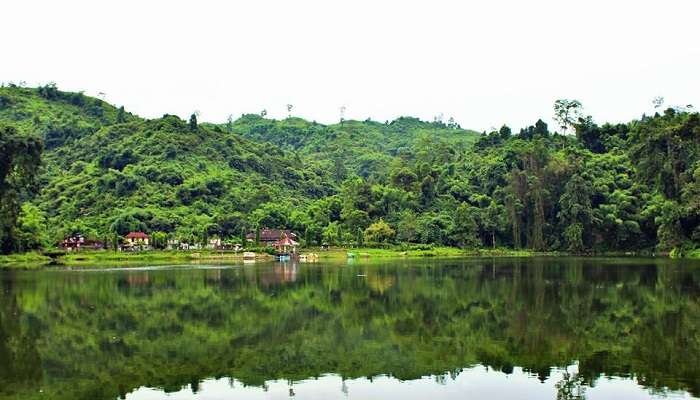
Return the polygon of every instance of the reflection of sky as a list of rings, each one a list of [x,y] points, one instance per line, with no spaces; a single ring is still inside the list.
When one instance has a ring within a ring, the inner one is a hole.
[[[494,371],[481,366],[463,370],[454,380],[450,377],[427,377],[410,381],[400,381],[392,377],[362,378],[344,381],[339,376],[333,375],[291,383],[282,380],[266,382],[266,388],[256,387],[246,387],[238,381],[227,379],[210,379],[201,383],[198,393],[194,394],[188,386],[177,392],[167,394],[157,389],[141,388],[127,395],[126,400],[158,400],[162,399],[175,400],[264,399],[268,400],[291,399],[325,400],[332,399],[402,399],[507,399],[511,400],[524,399],[557,399],[556,384],[563,379],[563,371],[555,371],[546,381],[542,382],[535,376],[524,372],[518,367],[510,374]],[[654,395],[630,379],[603,377],[596,382],[595,387],[585,387],[586,400],[614,400],[666,398],[679,399],[691,398],[688,394],[677,392],[658,394]],[[575,372],[575,367],[569,367],[569,373]]]

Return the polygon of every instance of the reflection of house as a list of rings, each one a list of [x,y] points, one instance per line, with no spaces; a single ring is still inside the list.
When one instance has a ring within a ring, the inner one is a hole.
[[[93,250],[98,250],[104,248],[104,243],[100,241],[94,240],[86,239],[80,234],[76,234],[65,238],[60,244],[60,246],[63,250],[68,251]]]
[[[150,277],[148,273],[139,273],[135,274],[129,274],[127,277],[127,281],[129,285],[129,286],[133,287],[142,286],[148,286],[150,283]]]
[[[295,282],[297,279],[298,269],[298,265],[294,264],[286,265],[275,266],[271,271],[267,270],[261,273],[260,278],[260,283],[266,286]]]
[[[131,232],[125,236],[124,241],[122,245],[122,250],[130,251],[143,250],[151,248],[149,244],[150,238],[148,235],[143,232]]]
[[[272,246],[276,242],[280,241],[285,236],[290,239],[294,241],[298,240],[298,235],[290,230],[269,229],[265,228],[260,231],[260,244],[266,246]],[[256,242],[256,232],[251,232],[246,235],[246,240],[249,242]]]

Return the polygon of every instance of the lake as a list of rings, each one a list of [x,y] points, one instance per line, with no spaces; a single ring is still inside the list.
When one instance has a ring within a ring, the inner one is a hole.
[[[700,263],[655,259],[506,258],[502,259],[395,260],[333,264],[260,263],[251,265],[162,267],[119,269],[0,271],[0,399],[344,399],[609,399],[692,398],[700,395]]]

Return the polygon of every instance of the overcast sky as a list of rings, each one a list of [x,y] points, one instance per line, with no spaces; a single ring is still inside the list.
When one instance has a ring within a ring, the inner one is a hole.
[[[294,104],[293,115],[328,123],[338,121],[341,106],[347,106],[346,118],[385,120],[406,114],[430,120],[436,115],[453,116],[462,126],[483,131],[507,123],[516,129],[539,118],[551,119],[553,101],[559,98],[577,98],[598,122],[629,120],[651,110],[652,97],[664,96],[668,105],[700,104],[700,0],[647,0],[382,1],[378,0],[326,1],[261,0],[249,1],[69,1],[3,0],[0,4],[0,81],[25,81],[30,85],[55,81],[61,89],[105,94],[105,99],[143,117],[158,117],[167,112],[185,117],[199,109],[202,121],[223,122],[229,114],[257,113],[266,108],[273,117],[286,117],[286,104]]]

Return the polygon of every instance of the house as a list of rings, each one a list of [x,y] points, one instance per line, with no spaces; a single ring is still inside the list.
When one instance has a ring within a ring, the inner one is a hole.
[[[133,245],[144,245],[148,246],[150,238],[149,235],[139,231],[140,232],[131,232],[125,236],[125,243]]]
[[[97,250],[104,249],[105,247],[103,242],[96,240],[86,239],[82,234],[78,233],[67,237],[60,243],[60,246],[63,250],[68,251],[93,250]]]
[[[282,237],[271,245],[280,253],[288,254],[289,253],[296,253],[296,248],[299,243],[291,239],[286,233],[282,233]]]
[[[260,231],[260,244],[264,246],[273,246],[275,242],[280,241],[284,236],[294,241],[298,241],[298,235],[290,230],[286,230],[272,229],[265,228]],[[246,241],[253,243],[256,241],[256,232],[251,232],[246,235]]]
[[[209,239],[208,244],[206,247],[208,249],[217,250],[221,249],[222,243],[221,239],[217,237],[215,237]]]
[[[166,248],[169,250],[190,250],[191,247],[189,243],[185,241],[181,241],[177,239],[169,239],[167,242]]]
[[[139,232],[131,232],[126,235],[123,243],[121,247],[122,250],[129,251],[145,250],[150,248],[150,236],[143,232],[137,231]]]

